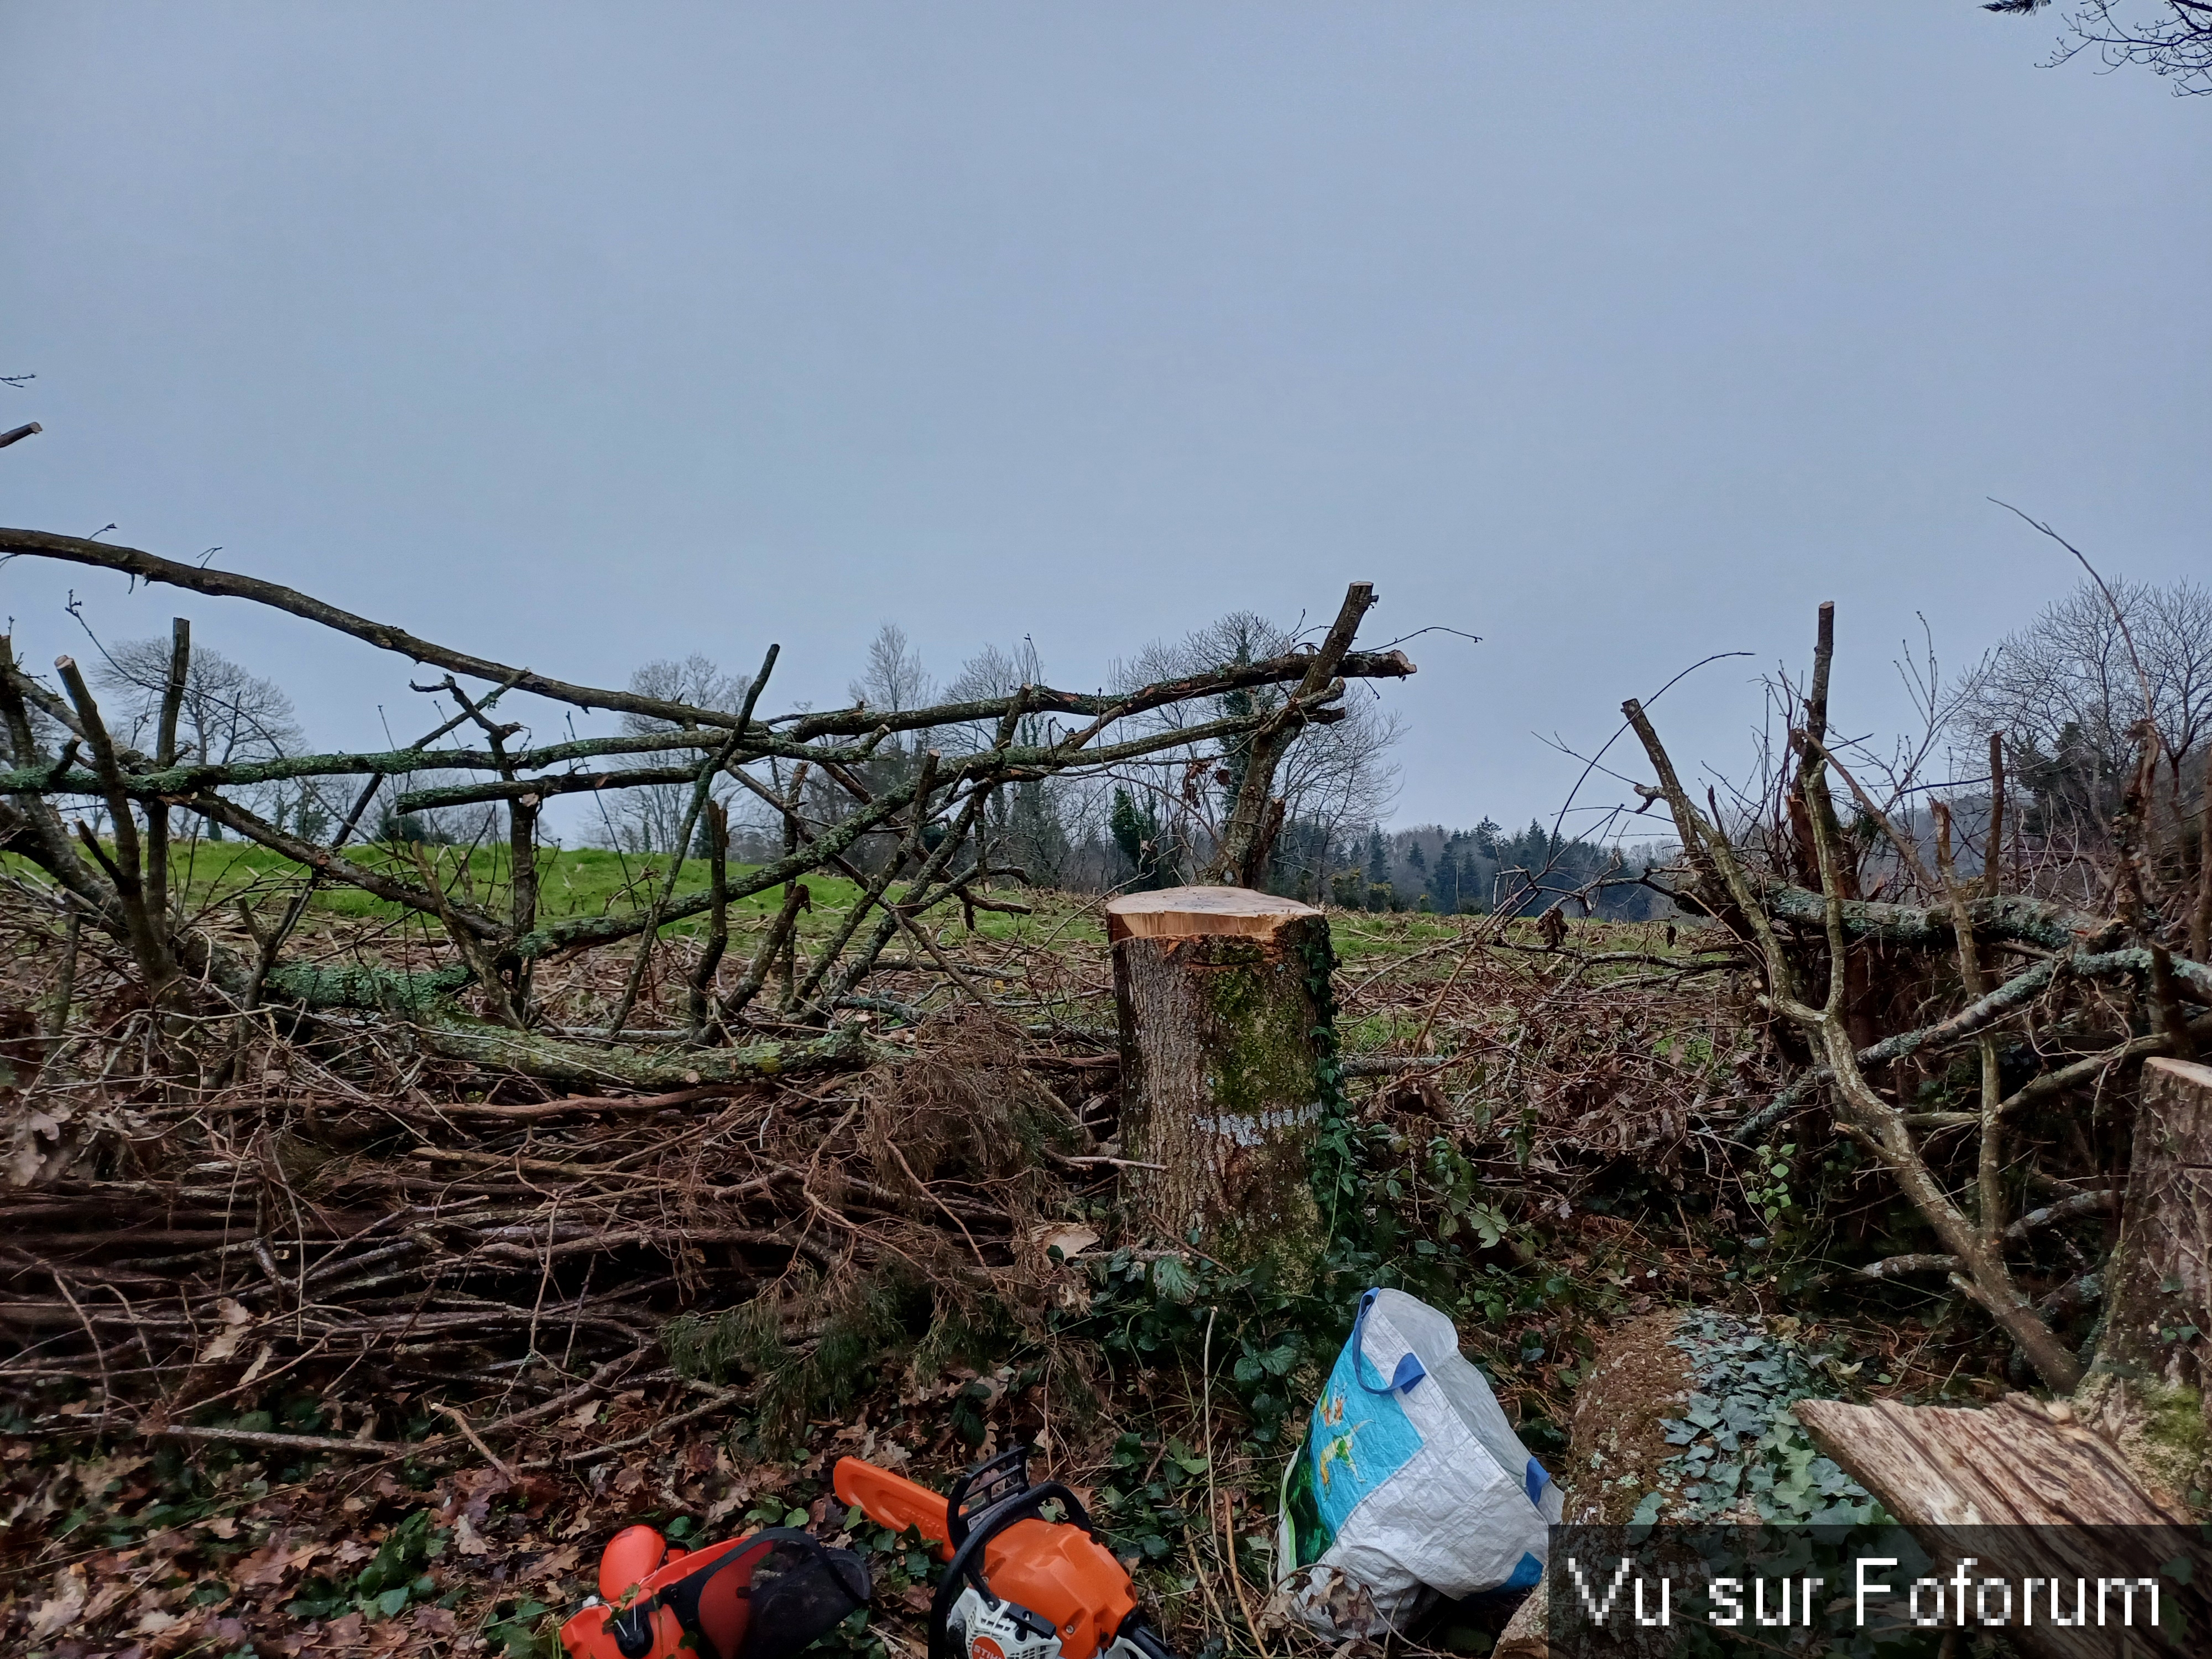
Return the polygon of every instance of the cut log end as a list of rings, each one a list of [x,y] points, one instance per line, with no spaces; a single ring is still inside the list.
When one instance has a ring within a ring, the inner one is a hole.
[[[1122,896],[1109,901],[1106,907],[1109,944],[1133,938],[1248,937],[1271,939],[1286,924],[1302,918],[1321,916],[1322,911],[1300,902],[1237,887],[1195,885]]]
[[[2166,1057],[2154,1057],[2145,1063],[2146,1078],[2162,1079],[2171,1089],[2192,1088],[2212,1098],[2212,1066],[2200,1062]]]

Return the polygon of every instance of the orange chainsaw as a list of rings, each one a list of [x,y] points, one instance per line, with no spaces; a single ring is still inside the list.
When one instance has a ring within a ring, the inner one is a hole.
[[[829,1547],[802,1529],[770,1528],[733,1540],[686,1552],[649,1526],[636,1525],[617,1533],[602,1553],[598,1594],[562,1626],[561,1639],[567,1659],[674,1659],[680,1654],[707,1659],[788,1659],[866,1601],[871,1588],[866,1567],[853,1552]]]
[[[944,1496],[876,1466],[848,1456],[835,1466],[833,1482],[836,1497],[893,1532],[914,1527],[948,1565],[930,1610],[928,1659],[1174,1659],[1173,1654],[1139,1614],[1130,1576],[1094,1530],[1081,1502],[1059,1481],[1031,1482],[1027,1476],[1028,1446],[1021,1444],[975,1466]],[[1048,1522],[1040,1513],[1047,1503],[1058,1503],[1065,1519]]]

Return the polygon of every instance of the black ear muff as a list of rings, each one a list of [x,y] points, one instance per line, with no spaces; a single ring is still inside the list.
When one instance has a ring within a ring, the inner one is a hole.
[[[830,1548],[802,1529],[770,1528],[719,1553],[609,1622],[623,1659],[645,1659],[652,1646],[652,1614],[656,1607],[668,1607],[689,1638],[688,1646],[708,1659],[789,1659],[866,1602],[872,1588],[866,1566],[853,1552]],[[635,1620],[639,1644],[633,1649],[627,1620]]]
[[[652,1604],[649,1601],[634,1604],[611,1617],[606,1626],[612,1634],[618,1650],[625,1659],[645,1659],[653,1646]]]

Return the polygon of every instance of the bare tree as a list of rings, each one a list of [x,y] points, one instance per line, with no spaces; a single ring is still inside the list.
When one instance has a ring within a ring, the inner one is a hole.
[[[1389,757],[1403,733],[1403,720],[1360,686],[1347,690],[1345,720],[1336,724],[1308,728],[1291,747],[1278,774],[1278,785],[1286,802],[1285,821],[1312,824],[1334,838],[1357,823],[1381,822],[1396,802],[1401,769]]]
[[[863,672],[849,684],[848,691],[856,704],[879,714],[902,714],[932,703],[937,689],[905,630],[895,623],[885,622],[867,647]],[[916,732],[912,742],[917,749],[927,744],[927,732]]]
[[[2212,94],[2212,0],[2077,0],[2063,14],[2065,28],[2047,63],[2054,66],[2092,50],[2110,67],[2129,64],[2147,68],[2171,82],[2177,96]],[[2053,0],[1985,0],[1983,9],[2008,15],[2031,16],[2049,9]]]
[[[1057,885],[1066,878],[1073,851],[1063,799],[1068,790],[1061,779],[1041,777],[1018,781],[1000,793],[984,812],[981,863],[1017,866],[1032,883]],[[967,660],[944,691],[947,701],[955,703],[1005,701],[1024,687],[1046,684],[1044,665],[1032,639],[1026,635],[1012,649],[988,643]],[[978,720],[957,729],[955,746],[963,751],[982,751],[997,740],[997,720]],[[1024,714],[1017,718],[1014,740],[1028,745],[1051,741],[1051,722],[1041,714]]]
[[[180,708],[179,756],[208,765],[281,757],[298,748],[302,734],[291,698],[272,680],[259,676],[203,644],[192,654]],[[119,695],[112,707],[127,726],[131,747],[143,747],[158,721],[171,664],[172,645],[167,639],[125,641],[108,648],[106,665],[95,677],[103,690]]]
[[[944,690],[945,701],[953,703],[1005,699],[1024,686],[1045,684],[1044,665],[1034,641],[1027,635],[1012,649],[988,643],[968,659]],[[995,729],[992,721],[970,722],[961,740],[973,741],[979,746],[988,746]],[[1019,742],[1040,741],[1044,727],[1041,716],[1027,716]],[[881,635],[871,652],[870,673],[874,676],[877,648],[885,644]],[[859,681],[852,688],[857,697],[867,689]],[[929,688],[925,676],[916,689],[926,694]],[[882,707],[871,692],[867,697],[871,707]],[[908,658],[910,669],[919,672],[919,660]]]
[[[299,750],[304,737],[292,700],[279,685],[210,647],[200,645],[192,653],[178,713],[176,752],[180,762],[221,765],[279,758]],[[171,641],[151,638],[121,641],[107,648],[95,682],[115,700],[111,705],[127,747],[151,750],[173,662]],[[276,823],[315,827],[329,814],[316,787],[304,782],[264,784],[252,793],[257,805]]]
[[[743,707],[750,678],[726,673],[716,661],[696,651],[681,660],[657,659],[641,666],[629,678],[629,690],[641,696],[734,714]],[[687,854],[675,844],[689,813],[693,788],[688,784],[663,784],[629,791],[610,818],[612,838],[625,849],[652,854]],[[620,720],[624,735],[645,736],[682,729],[678,722],[635,712],[624,712]],[[714,799],[725,799],[734,787],[724,782],[715,787]]]
[[[2036,795],[2045,833],[2087,834],[2110,821],[2136,761],[2138,726],[2149,712],[2164,757],[2176,769],[2212,737],[2212,592],[2187,580],[2163,586],[2112,579],[2109,594],[2088,580],[1990,652],[1969,675],[1952,726],[1963,752],[1976,753],[1993,732],[2005,734],[2008,766]]]
[[[1278,842],[1278,867],[1293,865],[1316,894],[1326,875],[1327,850],[1352,831],[1384,818],[1396,798],[1399,772],[1389,756],[1403,732],[1400,720],[1358,688],[1346,693],[1340,720],[1303,726],[1279,763],[1273,788],[1284,803],[1285,832]],[[1218,838],[1243,780],[1252,738],[1244,736],[1171,756],[1145,769],[1139,779],[1175,845],[1184,850],[1210,847]],[[1113,684],[1125,689],[1284,656],[1298,647],[1297,634],[1256,611],[1229,613],[1176,642],[1155,641],[1114,668]],[[1159,730],[1185,727],[1211,717],[1265,715],[1277,709],[1294,688],[1271,685],[1230,691],[1211,706],[1174,705],[1150,717]]]

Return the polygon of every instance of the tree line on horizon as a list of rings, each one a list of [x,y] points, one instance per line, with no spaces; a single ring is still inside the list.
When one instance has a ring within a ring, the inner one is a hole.
[[[2103,833],[2135,762],[2134,732],[2149,709],[2165,734],[2177,810],[2198,812],[2212,720],[2212,592],[2187,580],[2163,586],[2086,580],[1983,656],[1951,691],[1938,694],[1929,663],[1927,736],[1967,761],[1997,732],[2023,809],[2020,831],[2057,846]],[[1361,911],[1535,915],[1560,903],[1567,914],[1635,921],[1669,914],[1666,899],[1640,879],[1671,848],[1561,835],[1539,820],[1512,832],[1486,817],[1473,827],[1385,827],[1397,787],[1400,722],[1364,684],[1346,698],[1344,719],[1302,732],[1277,775],[1286,807],[1265,878],[1271,891]],[[976,854],[1000,882],[1093,892],[1176,885],[1204,869],[1243,777],[1239,748],[1196,742],[1103,777],[1056,777],[1010,785],[993,800]],[[205,646],[194,655],[179,731],[187,757],[222,763],[297,752],[306,738],[284,689]],[[893,714],[952,701],[999,698],[1046,675],[1035,643],[984,647],[940,686],[903,630],[885,623],[848,689],[854,704]],[[1176,641],[1157,641],[1112,667],[1108,690],[1126,690],[1290,651],[1297,635],[1255,612],[1235,612]],[[672,787],[629,790],[612,804],[586,795],[573,839],[653,856],[673,853],[690,791]],[[387,802],[438,779],[428,772],[395,780],[362,825],[365,839],[466,844],[495,838],[486,807],[399,816]],[[159,715],[167,642],[129,640],[106,647],[98,673],[137,743]],[[630,677],[633,692],[734,712],[744,702],[749,679],[698,653],[645,664]],[[952,753],[988,746],[990,732],[945,727],[892,738],[856,769],[871,788],[907,778],[928,748]],[[279,826],[313,840],[351,807],[312,780],[269,785],[258,809]],[[778,812],[724,780],[733,858],[758,862],[781,856],[786,835]],[[1272,687],[1160,712],[1168,724],[1261,711],[1282,692]],[[817,777],[795,781],[810,823],[831,824],[855,810],[850,792]],[[1962,827],[1976,822],[1986,782],[1968,763],[1942,790]],[[856,866],[877,870],[890,848],[865,839],[851,854]],[[1050,742],[1052,721],[1029,716],[1020,742]],[[661,723],[625,714],[621,730],[647,737]]]

